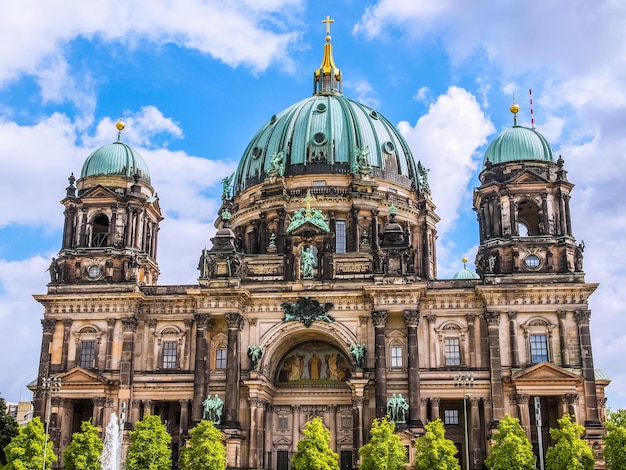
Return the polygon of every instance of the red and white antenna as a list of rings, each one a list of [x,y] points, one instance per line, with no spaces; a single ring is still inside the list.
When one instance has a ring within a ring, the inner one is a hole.
[[[531,126],[532,129],[535,129],[534,117],[534,113],[532,95],[532,89],[529,89],[530,105]]]

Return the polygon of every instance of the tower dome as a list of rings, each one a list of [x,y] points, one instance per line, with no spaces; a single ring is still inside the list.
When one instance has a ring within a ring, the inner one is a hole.
[[[509,108],[514,114],[514,126],[505,130],[490,144],[485,153],[483,167],[487,166],[488,162],[494,165],[501,163],[517,161],[535,161],[554,162],[554,157],[553,152],[545,137],[533,128],[529,128],[517,125],[517,117],[516,115],[519,110],[519,106],[515,103]]]
[[[150,174],[147,164],[138,152],[126,144],[120,141],[122,131],[124,127],[124,123],[120,120],[116,125],[118,129],[118,140],[110,144],[104,146],[94,151],[88,156],[83,165],[80,177],[85,178],[91,176],[110,175],[119,176],[123,176],[131,178],[137,173],[141,181],[150,184]]]
[[[479,279],[479,277],[477,273],[467,268],[467,258],[464,257],[462,260],[463,264],[463,269],[460,270],[453,275],[452,279],[456,280],[460,280]]]

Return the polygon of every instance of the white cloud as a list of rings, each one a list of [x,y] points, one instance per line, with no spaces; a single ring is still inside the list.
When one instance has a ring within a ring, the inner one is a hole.
[[[380,100],[376,96],[373,88],[370,82],[364,79],[358,79],[350,83],[350,87],[354,92],[356,96],[356,101],[362,103],[375,109],[380,106]]]
[[[494,127],[481,110],[474,96],[465,90],[457,87],[450,87],[446,93],[440,96],[429,108],[428,113],[420,118],[414,126],[405,121],[399,123],[398,128],[407,141],[413,152],[414,157],[430,169],[429,178],[433,200],[437,206],[437,213],[442,219],[438,226],[438,234],[442,239],[456,220],[462,203],[468,203],[466,195],[474,173],[481,159],[476,151],[487,142],[487,137],[494,132]]]
[[[73,39],[82,38],[121,42],[131,49],[145,40],[158,46],[171,43],[205,53],[233,67],[244,66],[256,71],[264,71],[272,62],[288,66],[289,60],[286,52],[299,34],[286,29],[280,20],[299,8],[302,0],[274,0],[270,2],[225,2],[220,0],[175,2],[141,0],[132,2],[118,3],[96,0],[88,2],[73,0],[61,2],[41,2],[33,0],[3,4],[3,13],[0,19],[0,42],[11,45],[0,50],[0,84],[13,80],[22,74],[38,75],[44,89],[50,90],[59,89],[56,83],[43,83],[49,80],[56,81],[58,76],[49,73],[49,64],[63,65],[64,49]],[[255,14],[249,14],[252,4]]]

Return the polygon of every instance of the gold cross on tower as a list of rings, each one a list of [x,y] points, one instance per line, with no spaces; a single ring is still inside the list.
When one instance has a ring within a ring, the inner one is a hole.
[[[322,20],[322,23],[326,23],[326,34],[328,38],[330,35],[330,23],[334,23],[334,20],[331,19],[330,16],[327,16],[325,20]]]

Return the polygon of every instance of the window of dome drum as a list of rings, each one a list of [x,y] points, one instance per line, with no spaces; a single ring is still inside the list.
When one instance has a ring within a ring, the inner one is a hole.
[[[315,134],[314,133],[313,139],[316,144],[321,145],[325,143],[326,141],[326,137],[324,133],[319,132]]]
[[[383,144],[383,149],[385,152],[390,153],[394,152],[395,148],[395,146],[392,142],[388,141]]]
[[[525,263],[529,268],[534,269],[540,266],[540,260],[538,256],[533,254],[531,254],[525,257]]]

